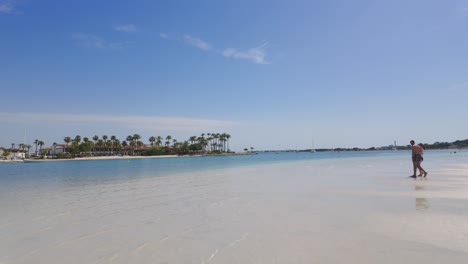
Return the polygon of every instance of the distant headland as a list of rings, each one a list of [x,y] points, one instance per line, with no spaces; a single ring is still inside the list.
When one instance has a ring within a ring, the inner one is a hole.
[[[180,141],[174,138],[170,134],[164,137],[160,136],[150,136],[146,144],[139,134],[128,135],[123,141],[113,135],[109,136],[106,135],[89,137],[77,135],[73,138],[68,136],[63,137],[63,143],[54,142],[48,147],[44,141],[38,139],[34,140],[33,145],[12,143],[10,148],[0,147],[0,160],[13,160],[34,159],[38,160],[69,159],[103,159],[127,157],[160,157],[165,156],[169,157],[176,156],[199,155],[197,156],[214,155],[236,155],[255,154],[254,147],[245,147],[242,152],[236,153],[230,150],[229,143],[232,135],[225,133],[203,133],[198,136],[191,136],[186,140]],[[410,150],[410,145],[399,146],[396,144],[380,147],[360,148],[356,147],[350,148],[327,148],[291,150],[292,149],[274,150],[262,150],[257,152],[315,152],[338,151],[365,151],[388,150]],[[468,139],[451,142],[422,143],[427,150],[436,149],[468,149]]]
[[[192,136],[186,140],[180,141],[174,138],[170,134],[164,137],[160,136],[150,136],[147,143],[144,142],[139,134],[128,135],[123,141],[113,135],[109,136],[106,135],[89,137],[77,135],[73,138],[68,136],[63,137],[63,143],[54,142],[49,146],[42,140],[36,139],[32,145],[26,144],[18,144],[12,143],[10,148],[0,147],[0,157],[4,160],[43,159],[72,159],[79,158],[96,159],[126,157],[172,156],[193,155],[222,155],[249,154],[253,153],[253,147],[245,148],[243,153],[235,153],[229,149],[229,143],[232,135],[225,133],[203,133],[199,136]]]
[[[257,152],[315,152],[338,151],[367,151],[390,150],[410,150],[411,148],[410,144],[401,146],[395,144],[391,145],[378,147],[362,148],[355,147],[351,148],[328,148],[306,149],[295,149],[273,150],[263,150]],[[436,142],[431,144],[427,143],[422,143],[425,147],[426,150],[443,149],[468,149],[468,139],[463,140],[459,140],[452,142]]]

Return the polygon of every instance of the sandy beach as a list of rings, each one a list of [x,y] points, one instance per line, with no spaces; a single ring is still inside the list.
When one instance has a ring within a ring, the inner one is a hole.
[[[408,178],[412,171],[409,157],[358,158],[303,161],[198,172],[80,186],[67,186],[45,192],[25,188],[21,194],[10,192],[2,194],[0,204],[0,263],[252,263],[466,263],[468,256],[468,157],[462,155],[452,156],[433,156],[422,164],[429,173],[428,178],[415,180]]]
[[[69,161],[90,160],[106,160],[127,159],[138,159],[159,158],[167,158],[182,157],[184,156],[172,155],[161,155],[159,156],[104,156],[88,157],[84,157],[69,159],[29,159],[21,160],[23,159],[5,160],[1,160],[1,162],[27,162],[58,161]]]
[[[101,156],[87,157],[83,157],[68,159],[57,159],[53,158],[39,159],[12,159],[14,160],[8,159],[0,159],[0,162],[31,162],[54,161],[69,161],[92,160],[108,160],[131,159],[142,159],[165,158],[178,158],[189,157],[212,156],[222,156],[245,155],[253,155],[252,153],[244,152],[239,152],[235,153],[212,154],[208,155],[168,155],[146,156],[131,156],[127,155],[119,156]]]

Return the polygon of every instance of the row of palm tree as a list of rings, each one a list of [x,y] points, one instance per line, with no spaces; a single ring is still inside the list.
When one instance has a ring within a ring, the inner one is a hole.
[[[221,133],[207,133],[205,138],[205,134],[204,133],[199,136],[200,137],[194,136],[190,136],[189,141],[193,144],[198,144],[203,147],[201,148],[206,151],[219,152],[228,152],[230,151],[229,146],[229,140],[232,136],[226,133],[219,134]]]
[[[110,136],[104,135],[100,138],[97,134],[92,137],[92,141],[87,137],[82,138],[79,134],[73,138],[68,136],[64,137],[63,140],[65,143],[65,148],[75,153],[84,152],[95,152],[112,154],[116,152],[127,154],[141,153],[143,149],[148,149],[148,148],[141,139],[143,138],[138,134],[134,134],[132,135],[128,135],[125,140],[120,140],[114,135]],[[150,136],[148,139],[150,148],[164,148],[167,150],[173,150],[172,152],[184,153],[193,152],[229,152],[229,141],[231,135],[224,133],[203,133],[199,136],[191,136],[188,140],[181,142],[169,135],[165,137],[157,136]],[[53,146],[57,146],[58,144],[54,142]]]
[[[31,145],[22,143],[18,144],[18,148],[14,148],[16,147],[16,143],[11,143],[11,147],[9,150],[9,152],[22,152],[27,154],[27,156],[29,156],[30,150],[32,147]],[[34,154],[37,156],[38,154],[42,152],[42,147],[46,144],[42,141],[37,139],[34,142],[35,146],[35,150]],[[38,150],[38,145],[39,147],[39,153]],[[27,152],[26,150],[27,148]]]
[[[34,142],[35,146],[35,153],[36,157],[38,155],[37,146],[39,146],[39,153],[42,153],[42,147],[46,144],[42,141],[37,139],[36,138]]]
[[[120,140],[114,135],[109,136],[105,135],[100,136],[95,135],[91,138],[78,135],[74,137],[67,136],[63,138],[64,145],[64,149],[68,152],[76,154],[82,153],[106,155],[119,154],[139,154],[149,149],[164,149],[157,153],[182,153],[182,154],[203,152],[204,153],[216,153],[229,152],[229,142],[231,135],[224,133],[203,133],[199,136],[190,136],[188,140],[182,141],[175,140],[170,134],[165,137],[159,136],[150,136],[148,139],[149,145],[145,145],[142,138],[139,134],[128,135],[124,140]],[[43,153],[44,141],[37,139],[34,141],[35,149],[34,156],[38,156]],[[20,151],[30,153],[31,145],[19,144]],[[58,148],[59,144],[55,142],[52,145],[53,148]],[[17,145],[13,143],[11,150]]]

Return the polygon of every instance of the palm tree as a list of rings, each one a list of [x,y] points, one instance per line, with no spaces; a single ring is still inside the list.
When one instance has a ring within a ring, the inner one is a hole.
[[[129,135],[128,135],[126,139],[126,140],[128,143],[132,141],[133,141],[133,136]]]
[[[212,133],[213,139],[214,137],[214,142],[213,147],[214,145],[214,151],[215,151],[219,150],[217,149],[219,145],[218,144],[218,139],[220,138],[220,134],[219,133],[215,133],[214,136]]]
[[[142,145],[138,143],[139,141],[140,138],[141,140],[141,136],[138,134],[134,134],[132,137],[133,142],[134,142],[133,146],[134,146],[136,150]],[[135,150],[134,153],[135,155]]]
[[[142,137],[138,134],[134,134],[133,136],[133,140],[136,142],[138,142],[141,138]]]
[[[132,150],[132,155],[136,154],[135,153],[136,146],[136,142],[132,140],[132,141],[129,142],[129,144]]]
[[[26,144],[23,143],[22,145],[20,142],[19,147],[20,148],[22,153],[24,154],[23,158],[27,157],[26,156],[26,155],[25,151],[26,153],[25,148],[26,148]]]
[[[40,147],[39,153],[40,152],[42,155],[42,147],[45,143],[43,141],[39,141],[38,144]]]
[[[23,151],[24,153],[25,144],[20,143],[19,145],[19,149]]]
[[[170,142],[170,141],[172,138],[169,134],[166,138],[166,140],[165,145],[168,146],[169,146]]]
[[[181,148],[182,144],[181,142],[177,142],[177,140],[175,139],[173,139],[173,143],[174,141],[173,146],[175,150],[176,148],[176,151]]]
[[[65,137],[64,136],[64,141],[66,144],[66,145],[68,149],[68,144],[72,141],[71,138],[72,137],[67,137],[69,136]]]
[[[107,150],[106,145],[108,137],[107,135],[103,135],[102,137],[101,152],[103,147],[106,152]]]
[[[133,143],[132,145],[133,140],[133,136],[129,135],[128,135],[126,139],[128,143],[129,146],[132,147],[133,147]],[[132,151],[133,153],[133,150]]]
[[[179,153],[186,154],[188,153],[190,149],[189,144],[189,142],[188,141],[184,141],[181,145],[179,151]]]
[[[73,141],[74,146],[75,145],[79,145],[81,141],[81,136],[77,135],[77,137],[76,135]]]
[[[205,140],[205,135],[203,132],[200,136],[200,137],[197,138],[198,143],[202,146],[202,149],[204,152],[205,148],[205,144],[206,138]]]
[[[90,143],[92,144],[89,139],[88,137],[84,137],[83,140],[84,146],[85,146],[84,150],[85,148],[88,152],[89,155],[90,153],[91,148]]]
[[[139,141],[136,142],[136,144],[139,148],[140,147],[144,146],[144,143],[143,142],[139,140]]]
[[[102,153],[102,149],[105,143],[104,143],[103,139],[99,139],[96,144],[96,146],[100,149],[100,153]]]
[[[208,149],[211,149],[211,139],[212,141],[211,133],[207,133],[206,135],[207,135],[206,141],[207,140]]]
[[[27,146],[26,144],[26,147],[28,150],[27,156],[29,157],[30,153],[30,148],[31,150],[32,146],[28,144]]]
[[[192,146],[196,140],[196,136],[191,136],[189,139],[189,141],[191,142]]]
[[[115,143],[117,139],[115,135],[112,135],[110,139],[111,141],[111,154],[112,154],[114,146],[114,142]]]
[[[37,146],[39,141],[37,138],[34,142],[35,146],[35,156],[37,156],[38,155],[37,150]]]
[[[229,142],[229,138],[230,140],[231,136],[230,134],[226,134],[227,144],[228,144],[227,151],[230,151]]]
[[[209,136],[207,139],[207,145],[209,146],[209,150],[212,151],[212,143],[213,137]]]
[[[222,133],[220,136],[220,140],[222,145],[222,149],[225,153],[226,151],[226,140],[227,142],[226,136],[227,134],[226,133]]]
[[[94,151],[93,149],[94,153],[96,150],[96,146],[95,148],[97,141],[98,143],[99,137],[100,136],[94,135],[96,136],[92,136],[94,137],[92,138],[94,142]]]
[[[149,141],[152,147],[153,147],[155,142],[156,142],[156,137],[152,136],[149,138]]]
[[[157,146],[161,146],[162,142],[162,137],[161,136],[157,136],[156,139],[156,144]]]
[[[127,153],[126,152],[126,148],[128,145],[126,140],[124,140],[121,145],[122,145],[122,146],[124,150],[124,154],[126,155]]]
[[[112,143],[115,145],[113,145],[115,149],[119,150],[121,145],[120,142],[120,140],[118,139],[114,139],[116,140]]]
[[[201,143],[204,151],[206,151],[208,146],[208,140],[205,138],[203,138]]]

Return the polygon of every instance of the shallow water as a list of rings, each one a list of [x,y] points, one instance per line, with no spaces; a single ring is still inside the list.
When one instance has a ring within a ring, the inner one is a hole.
[[[423,166],[430,172],[427,180],[406,178],[412,172],[408,153],[397,152],[368,156],[350,155],[345,158],[308,158],[313,153],[260,154],[255,156],[133,160],[48,162],[35,164],[2,164],[0,203],[0,263],[309,263],[420,263],[465,263],[468,258],[467,228],[468,214],[468,157],[462,153],[436,152],[427,155]],[[238,162],[249,158],[257,161]]]

